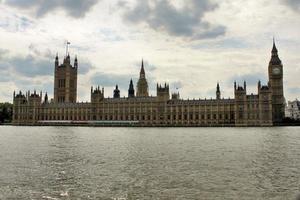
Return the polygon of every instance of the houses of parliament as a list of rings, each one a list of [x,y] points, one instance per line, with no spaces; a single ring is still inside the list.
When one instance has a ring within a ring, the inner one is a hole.
[[[148,83],[145,71],[144,63],[142,62],[138,81],[135,88],[133,80],[129,80],[128,97],[120,97],[120,91],[117,85],[114,91],[113,98],[105,98],[105,92],[104,88],[96,87],[91,87],[90,96],[90,102],[86,103],[77,103],[77,86],[78,60],[76,57],[72,66],[70,54],[67,54],[61,64],[57,55],[55,59],[54,82],[54,97],[50,100],[47,93],[43,95],[42,92],[18,92],[13,94],[13,125],[76,125],[99,126],[160,126],[173,127],[180,126],[184,127],[201,126],[205,127],[212,126],[272,126],[281,122],[284,117],[283,65],[278,55],[278,51],[274,41],[268,68],[268,82],[265,86],[259,81],[257,84],[257,94],[247,94],[247,82],[239,85],[235,82],[233,86],[234,94],[234,98],[226,99],[222,97],[219,84],[217,84],[216,91],[216,97],[213,99],[207,99],[187,100],[181,99],[179,93],[174,93],[170,94],[170,89],[169,84],[157,84],[156,92],[156,96],[149,96]]]

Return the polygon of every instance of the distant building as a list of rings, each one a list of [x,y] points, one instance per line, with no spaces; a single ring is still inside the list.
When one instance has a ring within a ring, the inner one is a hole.
[[[286,113],[285,111],[286,117],[297,120],[300,120],[300,102],[297,98],[295,101],[288,101],[288,103],[286,107]]]
[[[63,123],[111,124],[117,123],[124,124],[133,124],[139,126],[272,126],[282,121],[284,117],[283,69],[282,63],[278,56],[278,51],[274,41],[273,44],[272,55],[268,68],[268,74],[269,80],[267,85],[262,85],[260,80],[257,85],[257,94],[247,94],[247,85],[245,81],[241,87],[235,81],[234,86],[234,99],[223,99],[221,93],[220,84],[218,83],[216,89],[216,97],[213,99],[202,99],[184,100],[180,98],[179,92],[173,93],[170,97],[170,88],[168,83],[157,84],[157,92],[156,96],[149,96],[148,83],[146,78],[144,62],[142,61],[139,79],[136,88],[136,94],[134,88],[133,81],[130,80],[128,92],[128,97],[121,97],[118,84],[113,92],[113,98],[105,98],[104,93],[104,88],[96,87],[91,87],[91,101],[88,103],[77,103],[77,83],[78,61],[76,57],[72,67],[68,53],[64,59],[63,64],[59,65],[59,60],[57,55],[55,59],[54,100],[49,100],[46,92],[44,99],[42,93],[32,92],[13,94],[13,124],[18,125],[33,125]]]

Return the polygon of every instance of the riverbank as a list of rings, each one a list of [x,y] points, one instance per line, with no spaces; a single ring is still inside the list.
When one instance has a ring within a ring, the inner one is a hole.
[[[72,127],[145,127],[145,128],[149,127],[153,127],[153,128],[157,127],[161,128],[162,127],[170,128],[174,127],[174,128],[178,127],[178,128],[182,127],[186,127],[186,128],[190,127],[194,128],[197,127],[201,128],[210,127],[222,128],[223,127],[292,127],[296,127],[300,126],[300,123],[285,123],[277,124],[273,126],[237,126],[229,124],[230,125],[213,125],[215,124],[199,126],[200,125],[170,125],[158,124],[152,125],[146,124],[148,125],[142,124],[94,124],[78,123],[74,124],[64,123],[56,123],[58,124],[53,123],[45,124],[47,123],[41,124],[21,124],[15,125],[11,123],[2,123],[4,124],[0,124],[0,126],[23,126],[48,127],[53,126]]]

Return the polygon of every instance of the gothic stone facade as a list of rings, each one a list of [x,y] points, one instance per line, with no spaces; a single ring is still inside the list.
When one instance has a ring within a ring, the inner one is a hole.
[[[248,95],[246,82],[241,86],[234,83],[234,99],[228,99],[221,98],[220,85],[217,85],[215,99],[202,99],[184,100],[180,98],[179,93],[174,93],[170,96],[169,84],[165,84],[161,85],[157,84],[157,95],[153,97],[148,95],[148,84],[146,78],[143,61],[141,67],[140,78],[137,84],[136,93],[131,79],[128,92],[128,97],[124,98],[120,98],[120,91],[117,85],[112,98],[104,98],[104,88],[96,87],[91,89],[91,102],[87,103],[76,103],[77,91],[77,74],[78,62],[76,57],[73,67],[70,63],[70,59],[69,55],[65,57],[63,64],[59,65],[58,56],[55,60],[55,71],[54,98],[49,102],[47,92],[42,99],[43,93],[38,94],[35,90],[32,94],[30,92],[14,94],[13,99],[13,123],[16,125],[41,125],[74,124],[97,125],[118,125],[147,126],[271,126],[282,121],[284,114],[283,75],[283,67],[281,61],[278,56],[278,52],[274,42],[272,52],[272,56],[269,65],[269,80],[268,85],[261,85],[260,80],[257,85],[257,94]]]

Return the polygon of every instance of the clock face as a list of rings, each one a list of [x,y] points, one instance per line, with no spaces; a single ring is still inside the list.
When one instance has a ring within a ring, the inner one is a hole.
[[[272,70],[272,71],[274,75],[279,75],[281,71],[280,68],[277,67]]]

